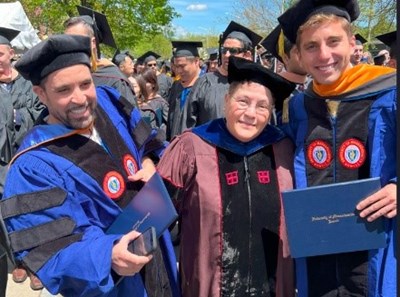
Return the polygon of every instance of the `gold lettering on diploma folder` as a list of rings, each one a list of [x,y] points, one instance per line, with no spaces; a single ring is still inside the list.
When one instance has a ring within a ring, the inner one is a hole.
[[[338,223],[342,219],[353,217],[355,216],[355,213],[345,213],[343,214],[336,214],[320,216],[312,216],[311,218],[311,222],[322,222],[324,221],[328,223],[329,224]]]
[[[142,218],[142,220],[137,221],[134,225],[133,223],[132,230],[137,230],[150,215],[150,212],[146,212],[148,213]]]

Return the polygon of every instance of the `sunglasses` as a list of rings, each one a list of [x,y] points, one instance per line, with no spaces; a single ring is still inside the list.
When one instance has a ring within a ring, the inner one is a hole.
[[[222,54],[226,54],[229,50],[229,52],[231,55],[235,55],[245,52],[245,49],[244,48],[234,47],[221,47],[221,50]]]
[[[157,64],[155,63],[148,63],[147,66],[150,67],[157,66]]]

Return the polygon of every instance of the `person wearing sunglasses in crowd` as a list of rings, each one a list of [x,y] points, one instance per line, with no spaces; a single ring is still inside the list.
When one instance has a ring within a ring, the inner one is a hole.
[[[262,37],[245,27],[233,21],[232,20],[222,35],[220,42],[220,65],[215,72],[204,74],[196,83],[193,87],[192,91],[188,98],[188,111],[186,123],[187,127],[194,127],[205,123],[213,119],[219,118],[223,116],[223,112],[224,96],[229,87],[228,78],[228,72],[229,56],[235,56],[250,60],[254,59],[253,50],[257,44],[261,41]]]
[[[143,73],[147,69],[151,69],[156,73],[157,77],[157,81],[159,89],[159,94],[164,98],[168,98],[173,81],[172,78],[163,73],[160,72],[157,64],[157,60],[161,56],[152,51],[148,51],[138,58],[138,60],[143,61],[144,69],[140,72]]]

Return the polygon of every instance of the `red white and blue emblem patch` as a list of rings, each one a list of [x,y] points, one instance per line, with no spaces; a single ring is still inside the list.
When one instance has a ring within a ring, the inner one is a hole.
[[[362,142],[356,139],[352,138],[343,142],[339,149],[339,158],[340,162],[345,168],[352,169],[356,169],[362,166],[366,159],[366,151],[365,147]]]
[[[123,193],[125,189],[125,182],[121,174],[115,171],[111,171],[106,174],[106,175],[103,181],[103,189],[108,196],[112,199],[118,199]]]
[[[320,169],[324,169],[328,167],[332,161],[332,152],[330,146],[324,141],[320,140],[316,140],[312,142],[311,142],[307,150],[307,157],[311,165],[315,168]]]
[[[139,168],[136,161],[131,155],[128,154],[124,156],[123,161],[124,167],[128,175],[132,175],[136,173],[139,169]]]

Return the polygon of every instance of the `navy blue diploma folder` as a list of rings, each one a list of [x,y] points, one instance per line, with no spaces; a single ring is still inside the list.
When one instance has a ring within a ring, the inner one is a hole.
[[[357,203],[380,189],[379,177],[367,179],[312,187],[282,192],[284,211],[287,228],[290,251],[293,258],[367,250],[385,247],[386,243],[382,217],[371,223],[360,217],[356,207]]]
[[[135,196],[128,205],[124,208],[122,212],[116,219],[106,232],[109,234],[125,234],[134,229],[142,233],[143,232],[152,226],[155,227],[158,238],[177,218],[177,213],[162,179],[158,173],[155,173],[150,179]]]

